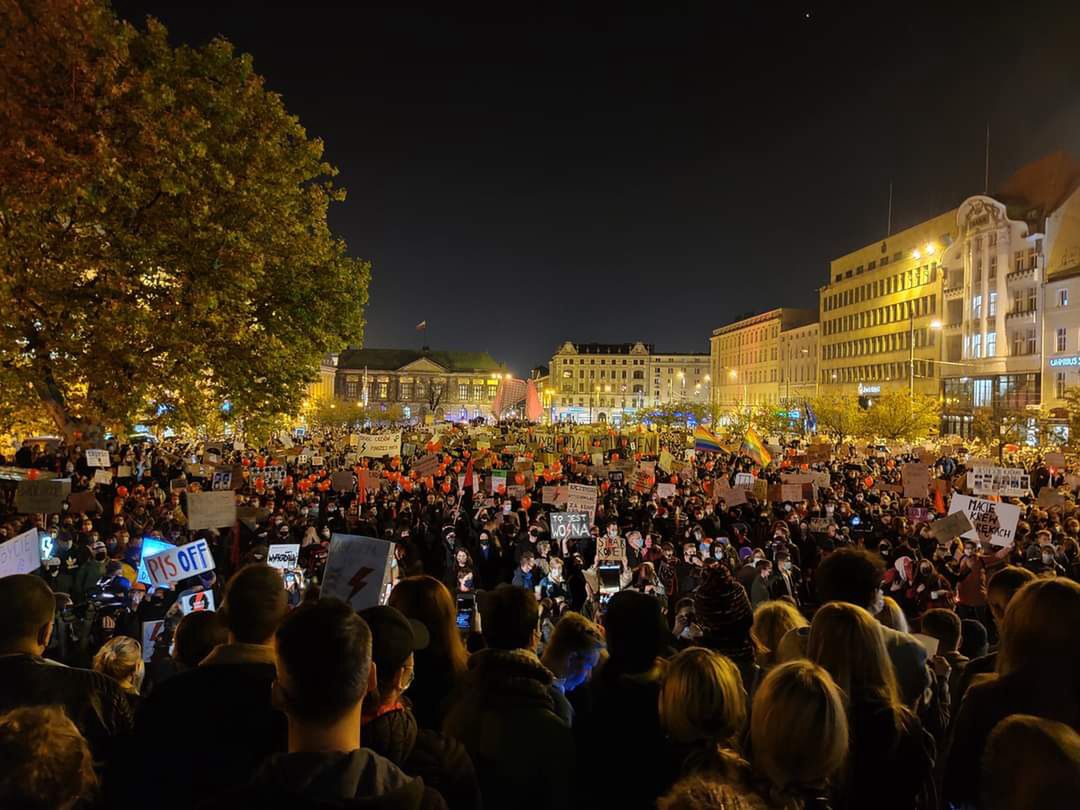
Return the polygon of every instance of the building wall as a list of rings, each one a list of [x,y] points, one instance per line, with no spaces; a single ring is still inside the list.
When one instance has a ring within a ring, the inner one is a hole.
[[[721,408],[732,408],[747,405],[771,404],[779,401],[779,337],[781,329],[781,309],[776,309],[714,330],[711,340],[715,401]]]
[[[1042,297],[1044,318],[1042,373],[1042,403],[1051,408],[1064,406],[1062,396],[1064,389],[1080,386],[1080,190],[1073,193],[1060,208],[1048,217],[1046,225],[1046,250],[1045,271],[1047,276]]]
[[[782,402],[795,403],[814,396],[817,390],[817,370],[820,326],[817,322],[788,330],[781,330],[779,349],[780,365],[779,380],[780,386],[779,393]]]
[[[940,253],[957,237],[955,209],[831,261],[829,282],[820,289],[820,348],[818,378],[821,391],[875,394],[888,389],[907,391],[909,383],[909,346],[914,332],[915,391],[936,396],[940,386],[941,338],[931,325],[942,318],[942,274],[939,267]]]
[[[399,405],[406,410],[406,418],[417,418],[431,412],[431,392],[434,387],[442,393],[433,412],[436,418],[458,420],[492,416],[492,405],[498,385],[498,378],[492,375],[477,372],[424,373],[381,370],[368,370],[367,375],[367,404],[373,407]],[[338,369],[336,394],[345,400],[362,401],[365,394],[363,369]]]

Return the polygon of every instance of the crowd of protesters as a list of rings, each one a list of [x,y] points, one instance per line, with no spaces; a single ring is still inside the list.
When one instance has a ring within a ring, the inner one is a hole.
[[[897,493],[905,457],[843,452],[801,468],[822,483],[797,501],[775,499],[782,473],[801,462],[780,457],[766,468],[740,453],[690,453],[681,434],[668,435],[651,455],[640,452],[632,435],[609,435],[574,453],[566,438],[518,424],[484,430],[442,429],[392,458],[360,459],[340,429],[253,449],[234,442],[109,444],[115,478],[97,483],[79,446],[26,444],[8,461],[30,476],[59,475],[98,500],[87,512],[17,515],[9,491],[0,516],[0,541],[37,527],[43,554],[40,570],[0,580],[0,806],[24,808],[116,807],[465,808],[882,808],[1019,810],[1075,807],[1080,788],[1080,515],[1066,471],[1029,463],[1032,491],[1059,486],[1065,502],[1043,509],[1032,497],[1016,498],[1022,517],[1007,545],[985,544],[935,531],[943,503]],[[334,533],[385,539],[394,543],[390,597],[360,613],[319,591]],[[147,539],[174,544],[208,540],[215,568],[167,587],[146,587],[137,574]],[[211,488],[213,470],[230,469],[241,517],[231,529],[190,531],[185,494]],[[598,496],[587,537],[554,537],[550,517],[568,483],[595,484]],[[967,471],[962,447],[935,457],[931,475],[960,489]],[[296,570],[267,566],[270,545],[299,544]],[[767,498],[733,489],[740,472],[768,481]],[[181,599],[206,593],[219,610],[182,613]],[[650,463],[648,476],[609,473],[619,462]],[[163,630],[143,650],[144,626],[157,621]]]

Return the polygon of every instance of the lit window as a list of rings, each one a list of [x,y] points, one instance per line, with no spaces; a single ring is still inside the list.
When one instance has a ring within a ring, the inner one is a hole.
[[[1064,307],[1068,306],[1069,301],[1068,292],[1068,288],[1064,288],[1058,291],[1058,307]]]
[[[986,357],[996,357],[996,332],[988,332],[986,336]]]
[[[1056,352],[1062,352],[1066,351],[1067,341],[1067,331],[1065,327],[1061,327],[1056,330]]]

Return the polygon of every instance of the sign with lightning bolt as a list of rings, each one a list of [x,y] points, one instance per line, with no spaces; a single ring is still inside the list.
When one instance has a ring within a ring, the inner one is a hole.
[[[382,603],[391,580],[391,570],[394,543],[379,539],[361,536],[335,533],[331,539],[321,592],[322,596],[340,598],[358,611]]]

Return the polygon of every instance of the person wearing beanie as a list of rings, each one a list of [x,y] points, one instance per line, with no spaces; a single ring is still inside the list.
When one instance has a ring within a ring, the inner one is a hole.
[[[746,590],[735,580],[727,566],[721,563],[713,566],[705,571],[701,584],[694,594],[695,613],[703,634],[699,643],[728,657],[738,666],[748,693],[752,692],[757,669],[754,659],[754,648],[750,633],[753,622],[753,610]]]

